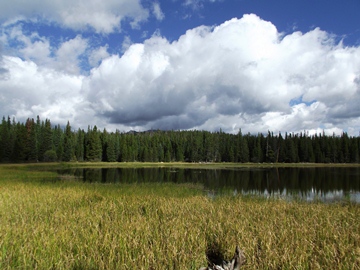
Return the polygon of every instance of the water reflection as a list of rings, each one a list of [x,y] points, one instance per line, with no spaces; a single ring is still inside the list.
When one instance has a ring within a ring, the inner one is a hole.
[[[85,182],[120,183],[140,183],[144,182],[151,183],[171,182],[176,183],[194,183],[201,184],[206,192],[213,196],[224,193],[241,194],[248,194],[269,197],[279,196],[289,198],[297,198],[308,201],[320,200],[325,201],[344,200],[348,200],[360,203],[360,168],[353,167],[351,168],[277,168],[255,169],[251,168],[231,169],[196,169],[152,168],[130,168],[71,169],[59,171],[62,174],[69,174],[74,175],[80,178]]]

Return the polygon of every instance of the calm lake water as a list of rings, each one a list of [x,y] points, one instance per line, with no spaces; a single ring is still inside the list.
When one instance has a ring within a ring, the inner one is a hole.
[[[265,197],[283,197],[289,199],[298,199],[311,202],[317,200],[328,202],[344,200],[360,203],[360,168],[351,167],[347,168],[330,168],[258,168],[212,169],[189,169],[167,168],[107,168],[95,169],[91,168],[81,169],[71,169],[58,171],[61,174],[69,174],[79,177],[80,181],[89,182],[116,183],[163,183],[167,182],[178,183],[191,183],[200,184],[203,188],[205,193],[211,196],[217,196],[223,194],[235,194],[253,195]]]

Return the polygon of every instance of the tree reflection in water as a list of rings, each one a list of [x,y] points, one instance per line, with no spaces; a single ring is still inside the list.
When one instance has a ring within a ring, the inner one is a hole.
[[[274,197],[278,196],[290,199],[299,199],[309,201],[319,200],[327,202],[329,201],[348,200],[355,202],[360,203],[360,168],[354,167],[345,168],[341,167],[327,168],[316,167],[314,168],[253,168],[219,169],[190,169],[156,168],[84,168],[61,170],[59,174],[69,174],[74,175],[80,178],[85,182],[120,183],[160,183],[164,182],[181,183],[191,183],[200,184],[204,187],[204,191],[213,196],[224,194],[230,194],[235,195],[239,194],[248,195],[253,195],[265,197]]]

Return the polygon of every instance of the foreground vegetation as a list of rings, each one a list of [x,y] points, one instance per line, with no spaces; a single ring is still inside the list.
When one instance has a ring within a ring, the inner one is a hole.
[[[184,185],[166,184],[87,184],[79,182],[70,177],[60,178],[54,173],[29,170],[28,166],[2,165],[0,171],[0,269],[197,269],[206,264],[205,251],[209,245],[217,245],[228,257],[232,256],[236,243],[245,251],[247,262],[243,269],[360,269],[360,205],[349,203],[324,204],[318,203],[288,202],[277,199],[268,200],[249,197],[222,197],[211,199],[203,195],[202,187],[189,184]]]

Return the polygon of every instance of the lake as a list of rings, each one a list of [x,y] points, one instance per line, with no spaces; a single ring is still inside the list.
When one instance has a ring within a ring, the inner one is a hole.
[[[296,199],[310,202],[315,201],[331,202],[343,200],[360,203],[360,167],[312,167],[310,168],[240,168],[218,169],[193,169],[171,168],[82,168],[59,170],[58,173],[74,175],[84,182],[119,183],[164,183],[169,182],[181,184],[182,183],[190,183],[199,184],[208,196],[213,197],[225,194],[230,195],[235,195],[239,194],[266,197],[280,197],[291,200]]]

